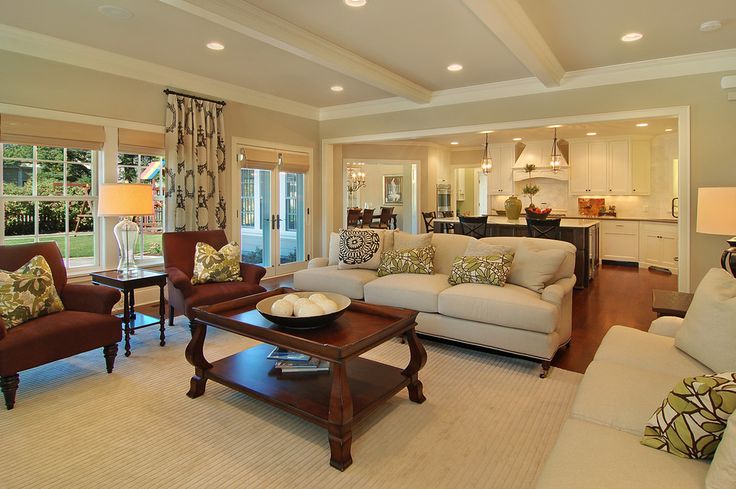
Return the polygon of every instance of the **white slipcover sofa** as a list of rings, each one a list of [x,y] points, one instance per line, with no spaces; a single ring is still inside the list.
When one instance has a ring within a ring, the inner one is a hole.
[[[301,290],[336,292],[374,304],[408,308],[419,311],[417,318],[417,332],[439,338],[493,349],[541,361],[543,369],[542,376],[546,375],[551,360],[559,348],[570,342],[572,317],[572,290],[576,280],[574,273],[576,248],[571,244],[562,241],[516,237],[492,237],[480,239],[482,243],[507,246],[515,250],[522,240],[530,240],[537,249],[562,249],[565,253],[565,258],[547,286],[540,293],[508,283],[503,287],[481,284],[463,284],[452,286],[447,282],[454,258],[464,254],[471,237],[452,234],[434,234],[431,240],[436,250],[433,262],[435,270],[434,275],[400,274],[378,277],[376,270],[356,269],[338,269],[338,235],[333,232],[330,247],[330,257],[310,260],[308,269],[295,272],[294,287]]]

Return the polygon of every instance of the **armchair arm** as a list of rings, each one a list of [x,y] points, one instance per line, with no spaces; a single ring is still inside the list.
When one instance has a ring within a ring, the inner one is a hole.
[[[240,274],[244,283],[250,283],[258,285],[261,279],[266,273],[266,268],[256,265],[244,263],[240,262]]]
[[[648,331],[651,333],[662,336],[675,337],[682,325],[683,319],[678,317],[670,316],[663,316],[656,319],[652,322]]]
[[[181,270],[175,267],[167,267],[165,270],[168,276],[169,283],[175,288],[179,290],[184,297],[191,295],[193,288],[190,278]]]
[[[325,257],[318,257],[312,259],[308,262],[307,269],[325,267],[329,265],[329,258]]]
[[[572,291],[576,282],[576,278],[574,275],[571,277],[564,278],[544,288],[541,296],[542,300],[549,302],[556,305],[561,305],[564,297]]]
[[[113,306],[120,300],[121,294],[118,290],[109,287],[80,284],[67,284],[62,291],[61,298],[65,308],[73,311],[90,312],[102,314],[111,314]]]

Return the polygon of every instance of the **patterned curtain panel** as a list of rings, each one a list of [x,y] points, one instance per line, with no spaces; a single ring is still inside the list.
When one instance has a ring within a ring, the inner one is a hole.
[[[167,215],[168,231],[185,231],[225,229],[227,212],[226,202],[223,192],[226,188],[226,168],[223,105],[182,96],[169,94],[167,99],[166,124],[167,178],[166,183]]]

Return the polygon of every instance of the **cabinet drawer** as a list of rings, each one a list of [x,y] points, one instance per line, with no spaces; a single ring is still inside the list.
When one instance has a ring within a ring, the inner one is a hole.
[[[639,222],[635,221],[601,221],[601,232],[604,234],[619,234],[638,235],[639,229]]]
[[[641,226],[642,234],[652,234],[672,236],[677,236],[678,232],[678,225],[675,223],[644,222],[642,221]]]

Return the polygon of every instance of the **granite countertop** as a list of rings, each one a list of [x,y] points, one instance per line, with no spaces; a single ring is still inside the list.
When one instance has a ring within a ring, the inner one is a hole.
[[[645,221],[650,222],[673,223],[678,223],[678,218],[666,217],[660,218],[648,216],[599,216],[595,217],[581,216],[569,215],[571,216],[562,216],[563,219],[583,219],[606,220],[631,221]]]
[[[561,228],[589,228],[599,223],[593,219],[565,218],[561,223]],[[488,224],[515,226],[526,226],[526,219],[522,217],[517,220],[510,220],[503,216],[488,216]],[[456,217],[451,218],[436,218],[433,222],[446,223],[458,223],[459,219]]]

